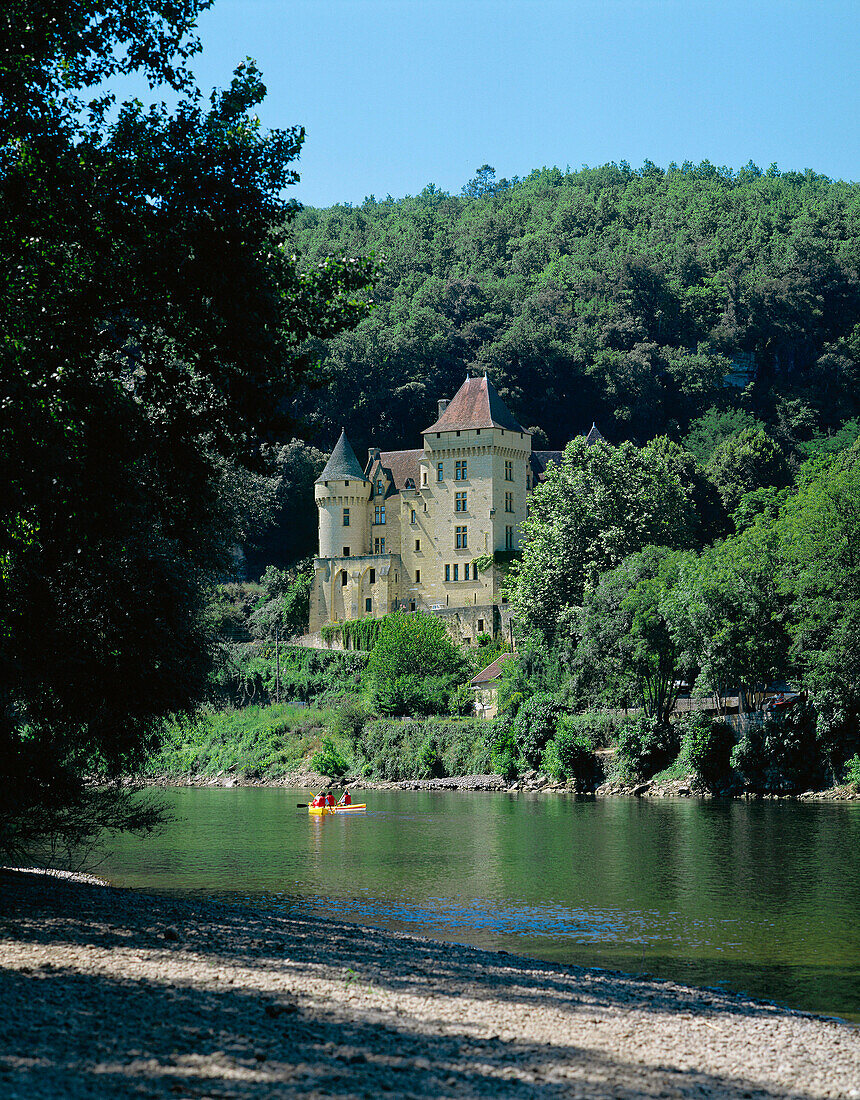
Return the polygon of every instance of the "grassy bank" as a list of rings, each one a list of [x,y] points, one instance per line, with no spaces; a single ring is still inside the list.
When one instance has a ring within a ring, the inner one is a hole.
[[[316,707],[298,707],[289,703],[205,712],[192,723],[171,722],[166,728],[162,749],[147,762],[146,775],[176,778],[189,775],[213,777],[221,773],[230,773],[238,778],[274,780],[301,769],[322,746],[323,738],[330,735],[332,724],[332,710]]]
[[[380,780],[421,779],[492,771],[491,750],[492,724],[466,718],[374,719],[350,723],[344,706],[328,707],[283,704],[204,712],[194,723],[171,722],[166,728],[162,747],[148,762],[145,775],[175,778],[190,776],[214,777],[225,772],[243,779],[276,780],[301,770],[321,770],[325,774],[345,773]],[[332,764],[332,772],[320,765],[320,755]]]

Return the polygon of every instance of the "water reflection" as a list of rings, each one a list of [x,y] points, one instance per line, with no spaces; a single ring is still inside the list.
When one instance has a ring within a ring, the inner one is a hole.
[[[860,805],[595,800],[436,792],[373,792],[367,816],[314,818],[294,808],[307,792],[257,789],[189,789],[167,792],[178,819],[164,835],[144,842],[123,840],[105,866],[109,878],[126,885],[269,906],[287,913],[311,913],[568,962],[638,971],[708,985],[720,984],[803,1008],[860,1019]]]

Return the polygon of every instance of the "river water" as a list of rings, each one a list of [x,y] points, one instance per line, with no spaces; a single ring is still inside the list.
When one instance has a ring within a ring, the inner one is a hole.
[[[263,906],[284,913],[315,914],[567,963],[604,967],[739,991],[799,1008],[860,1021],[860,803],[744,803],[686,800],[575,799],[566,797],[447,792],[367,791],[368,814],[313,819],[295,803],[307,801],[308,791],[258,788],[169,789],[164,795],[176,820],[155,839],[119,839],[98,872],[117,884],[159,892]]]

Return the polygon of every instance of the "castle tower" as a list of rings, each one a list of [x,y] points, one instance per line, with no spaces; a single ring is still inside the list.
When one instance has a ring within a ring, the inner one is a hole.
[[[371,487],[343,430],[322,473],[315,482],[315,498],[318,510],[319,530],[319,558],[345,558],[366,554],[369,544],[367,505],[370,497]]]

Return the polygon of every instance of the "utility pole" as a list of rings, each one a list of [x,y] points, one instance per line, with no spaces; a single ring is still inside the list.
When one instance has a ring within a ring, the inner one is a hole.
[[[275,627],[276,659],[276,703],[280,703],[280,674],[279,651],[279,622],[276,620]]]

